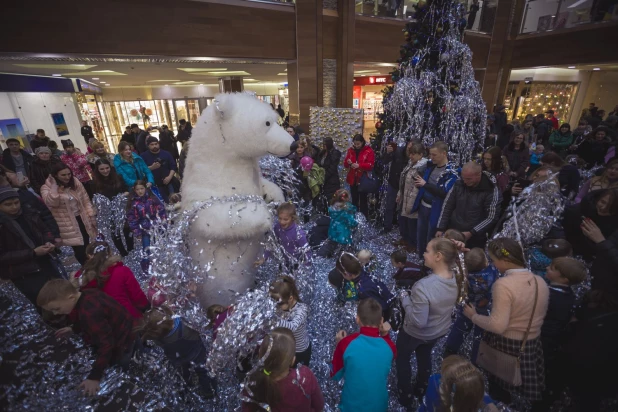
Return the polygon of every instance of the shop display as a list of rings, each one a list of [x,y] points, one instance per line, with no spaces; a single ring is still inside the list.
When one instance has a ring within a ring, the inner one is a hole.
[[[574,83],[532,83],[522,94],[523,99],[518,102],[515,117],[521,121],[529,114],[535,115],[540,113],[544,113],[549,110],[553,110],[556,117],[562,121],[567,121],[571,113],[573,103],[577,92],[578,84]]]
[[[363,110],[350,108],[333,108],[312,106],[310,109],[310,134],[313,139],[315,144],[321,143],[325,137],[331,137],[339,150],[346,150],[350,146],[352,137],[356,134],[363,132]]]

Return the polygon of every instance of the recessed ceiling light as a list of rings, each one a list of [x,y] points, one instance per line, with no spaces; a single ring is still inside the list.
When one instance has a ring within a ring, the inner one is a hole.
[[[601,69],[597,67],[598,68],[593,68],[594,71],[600,71]]]
[[[63,75],[59,74],[52,74],[53,77],[60,77]]]
[[[568,66],[569,69],[574,69],[577,67],[575,66]]]
[[[99,80],[99,78],[92,78],[92,80]]]
[[[168,87],[167,83],[165,86],[166,87]]]
[[[203,86],[203,84],[200,84],[200,86]]]

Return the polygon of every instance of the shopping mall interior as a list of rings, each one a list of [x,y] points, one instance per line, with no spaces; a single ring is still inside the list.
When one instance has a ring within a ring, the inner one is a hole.
[[[71,28],[48,36],[39,30],[47,16],[60,18],[72,2],[37,6],[37,10],[9,21],[7,30],[30,27],[23,35],[1,46],[2,100],[0,119],[21,118],[23,130],[32,133],[37,129],[54,129],[49,114],[63,108],[68,129],[74,132],[85,119],[113,152],[126,125],[139,123],[146,127],[166,124],[176,131],[179,118],[193,122],[220,91],[250,91],[263,101],[281,106],[293,122],[309,132],[309,110],[310,106],[363,108],[363,133],[368,140],[381,111],[382,90],[393,83],[389,74],[397,65],[405,21],[411,21],[415,0],[392,2],[368,1],[306,0],[288,1],[203,0],[177,2],[171,10],[165,1],[153,1],[143,8],[140,2],[102,4],[96,7],[97,36],[73,34],[89,32],[89,19],[76,19]],[[498,104],[506,104],[509,119],[522,119],[528,114],[552,108],[560,119],[573,123],[590,101],[611,112],[616,104],[612,99],[618,90],[618,64],[603,39],[611,39],[616,32],[615,13],[599,18],[591,13],[592,0],[543,2],[509,0],[479,2],[479,9],[468,22],[463,39],[472,51],[472,66],[488,111]],[[111,30],[115,25],[124,26],[117,16],[132,14],[153,23],[136,35],[130,30]]]
[[[618,0],[111,0],[94,2],[54,1],[4,1],[0,62],[0,410],[189,411],[463,411],[618,411],[618,281],[618,143]],[[94,343],[70,335],[77,315],[79,326],[98,336]],[[59,276],[64,278],[62,291],[44,289]]]

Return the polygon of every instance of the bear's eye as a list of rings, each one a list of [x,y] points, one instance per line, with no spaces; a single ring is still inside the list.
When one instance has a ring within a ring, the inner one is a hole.
[[[270,122],[268,120],[266,123],[266,126],[270,126]]]

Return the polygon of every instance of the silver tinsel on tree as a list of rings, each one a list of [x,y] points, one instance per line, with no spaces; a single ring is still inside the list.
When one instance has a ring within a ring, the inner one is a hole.
[[[426,3],[422,1],[416,6],[415,21],[406,24],[405,34],[407,44],[402,46],[398,69],[393,72],[394,88],[385,91],[383,124],[386,130],[381,142],[393,140],[401,142],[418,139],[428,146],[437,141],[445,141],[449,146],[452,160],[461,164],[472,159],[482,147],[485,130],[486,108],[480,93],[479,85],[475,79],[471,61],[472,55],[470,48],[461,41],[465,10],[463,5],[449,0],[434,0]]]

